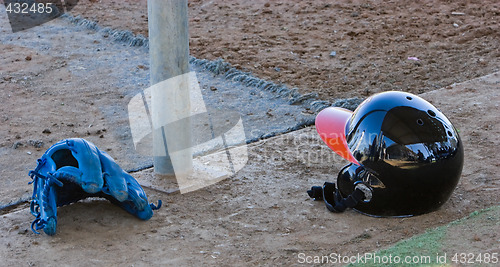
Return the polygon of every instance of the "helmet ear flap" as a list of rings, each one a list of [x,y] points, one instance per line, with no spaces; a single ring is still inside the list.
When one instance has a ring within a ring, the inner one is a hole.
[[[347,197],[348,195],[352,194],[355,189],[355,184],[360,180],[357,175],[362,167],[351,163],[342,168],[339,173],[337,179],[337,183],[338,189],[343,197]]]
[[[373,191],[371,188],[371,177],[379,181],[377,178],[371,175],[362,167],[352,163],[342,168],[338,175],[337,182],[338,188],[343,198],[351,194],[357,189],[361,190],[366,198],[362,201],[366,203],[370,202],[373,195]]]

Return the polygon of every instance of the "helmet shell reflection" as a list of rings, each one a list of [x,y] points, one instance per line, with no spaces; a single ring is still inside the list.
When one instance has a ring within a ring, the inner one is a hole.
[[[345,127],[345,133],[347,145],[352,155],[359,164],[351,163],[340,171],[337,182],[339,189],[344,197],[352,193],[356,184],[361,182],[371,187],[373,194],[371,201],[359,204],[354,208],[368,215],[381,216],[405,216],[418,215],[436,210],[448,200],[457,184],[461,174],[463,163],[463,146],[457,131],[444,114],[424,99],[409,93],[392,91],[377,94],[367,99],[357,108],[348,121]]]

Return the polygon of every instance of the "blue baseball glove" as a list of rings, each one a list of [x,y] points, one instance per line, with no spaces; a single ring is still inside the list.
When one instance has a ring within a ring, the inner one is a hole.
[[[29,173],[33,184],[33,194],[30,209],[32,214],[36,217],[31,226],[32,230],[38,234],[37,230],[43,229],[46,234],[51,235],[56,234],[57,220],[57,207],[70,204],[89,197],[103,197],[144,221],[152,218],[153,210],[161,208],[161,200],[158,201],[158,206],[148,203],[147,197],[143,189],[135,179],[121,168],[106,152],[100,150],[93,144],[81,138],[64,139],[50,147],[38,161],[37,167]]]

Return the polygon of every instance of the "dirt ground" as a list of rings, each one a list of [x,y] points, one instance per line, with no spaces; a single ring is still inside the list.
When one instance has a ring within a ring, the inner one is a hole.
[[[436,227],[445,225],[474,211],[500,204],[498,169],[500,160],[497,154],[500,132],[498,124],[500,73],[494,74],[458,85],[453,83],[495,72],[499,65],[499,4],[494,1],[461,2],[411,1],[406,2],[366,1],[234,1],[190,1],[191,54],[199,58],[223,58],[228,62],[259,77],[297,87],[303,92],[318,92],[322,99],[367,95],[380,91],[394,89],[419,93],[443,111],[460,131],[465,147],[466,160],[461,181],[451,198],[439,211],[413,218],[395,219],[379,219],[364,216],[352,211],[341,214],[329,214],[322,203],[310,201],[305,192],[310,186],[332,181],[345,162],[324,146],[312,127],[252,144],[249,148],[249,163],[236,176],[204,189],[187,194],[166,194],[147,189],[150,200],[163,199],[166,205],[150,221],[140,222],[104,200],[89,200],[59,209],[59,227],[57,236],[34,235],[29,229],[32,218],[26,203],[0,216],[1,257],[6,265],[50,266],[55,264],[72,266],[119,265],[149,266],[206,264],[219,266],[244,265],[297,265],[299,252],[308,255],[328,255],[333,252],[345,255],[377,251]],[[54,142],[72,136],[85,137],[112,155],[120,152],[112,128],[99,108],[124,99],[124,88],[105,82],[116,70],[111,69],[89,77],[81,66],[69,64],[85,54],[50,54],[44,47],[17,46],[0,42],[0,96],[2,103],[0,110],[0,175],[6,192],[0,197],[2,201],[31,194],[26,173],[34,167],[36,159]],[[146,1],[91,1],[83,0],[72,12],[98,21],[102,25],[147,34]],[[472,250],[454,252],[498,252],[498,218],[490,215],[494,227],[467,227],[468,235],[455,234],[444,245],[471,244]],[[60,36],[60,46],[78,46],[78,38]],[[141,182],[152,178],[151,169],[133,175]],[[145,75],[147,68],[131,69],[132,75]],[[419,61],[408,59],[417,56]]]
[[[141,222],[104,200],[90,200],[59,208],[58,234],[54,237],[33,234],[28,228],[32,218],[26,204],[0,217],[0,237],[4,246],[0,246],[0,254],[7,265],[45,266],[54,264],[90,266],[101,265],[153,266],[176,265],[189,266],[201,264],[214,266],[301,265],[301,255],[315,257],[333,253],[349,256],[382,250],[400,241],[467,216],[474,211],[498,205],[500,182],[496,173],[499,166],[496,149],[499,145],[498,111],[500,95],[500,72],[479,79],[420,95],[436,105],[453,119],[464,143],[466,158],[462,177],[457,188],[448,202],[438,211],[411,218],[374,218],[365,216],[351,210],[341,214],[327,212],[324,203],[312,201],[305,192],[311,185],[320,185],[326,180],[333,181],[338,171],[346,162],[323,145],[313,127],[250,144],[248,163],[236,176],[200,190],[185,194],[166,194],[153,190],[146,190],[151,201],[162,199],[166,205],[156,213],[150,221]],[[454,265],[451,258],[452,253],[498,253],[498,227],[500,221],[498,207],[479,220],[431,231],[431,237],[419,237],[409,245],[398,246],[390,251],[420,256],[448,253],[447,263]],[[155,178],[150,169],[133,174],[142,183]]]
[[[190,51],[192,55],[199,58],[213,59],[222,58],[240,69],[252,72],[257,76],[299,88],[302,93],[317,92],[323,100],[358,96],[365,97],[373,93],[389,90],[402,90],[419,93],[437,89],[454,83],[461,82],[499,70],[500,56],[500,3],[495,0],[476,1],[472,0],[450,1],[421,0],[387,1],[379,0],[369,1],[359,0],[269,1],[263,0],[247,1],[241,0],[221,1],[189,0]],[[147,13],[146,0],[113,1],[109,0],[81,0],[72,12],[99,22],[103,26],[128,30],[147,36]],[[408,57],[417,57],[419,61],[409,60]]]

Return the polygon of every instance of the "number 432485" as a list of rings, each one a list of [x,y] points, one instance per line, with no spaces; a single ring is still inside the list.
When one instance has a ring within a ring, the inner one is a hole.
[[[53,10],[52,5],[54,4],[50,3],[32,3],[34,4],[30,5],[27,3],[9,3],[6,7],[7,14],[8,13],[23,14],[36,13],[43,14],[41,13],[46,13],[50,14]]]
[[[473,253],[455,253],[451,260],[453,262],[459,264],[457,263],[466,264],[475,264],[480,263],[491,264],[495,264],[499,263],[498,253],[481,253],[477,254]]]

